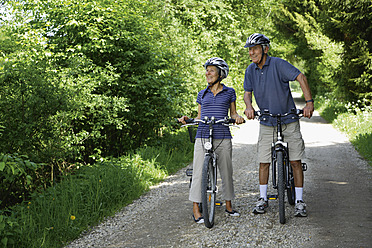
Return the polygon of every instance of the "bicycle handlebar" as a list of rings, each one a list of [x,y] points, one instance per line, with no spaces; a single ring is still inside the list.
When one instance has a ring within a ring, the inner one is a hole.
[[[230,124],[235,123],[235,119],[226,117],[223,119],[217,120],[213,117],[210,118],[206,117],[204,118],[206,119],[194,119],[192,118],[185,120],[186,124],[184,125],[182,125],[182,127],[190,125],[196,125],[200,123],[207,124],[207,125],[212,124],[216,124],[221,123],[226,125]],[[177,120],[177,123],[181,123],[181,122]],[[245,123],[245,120],[244,121]]]
[[[290,112],[283,114],[275,114],[269,113],[269,111],[268,110],[264,110],[264,112],[259,111],[261,110],[255,111],[255,116],[260,117],[264,116],[279,117],[284,117],[293,114],[299,116],[297,117],[302,117],[303,115],[303,110],[301,109],[292,109],[291,112]]]

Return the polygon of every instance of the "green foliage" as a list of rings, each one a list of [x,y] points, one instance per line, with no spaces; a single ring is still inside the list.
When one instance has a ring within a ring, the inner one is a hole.
[[[168,40],[161,38],[159,31],[161,23],[154,21],[151,10],[155,7],[146,1],[118,1],[114,2],[100,1],[28,1],[26,5],[11,1],[14,10],[29,15],[17,15],[20,25],[14,26],[9,23],[9,39],[4,38],[3,43],[15,42],[22,45],[19,50],[3,50],[4,65],[0,80],[1,95],[0,106],[2,110],[0,119],[6,128],[2,140],[8,140],[10,145],[3,141],[0,148],[5,152],[21,152],[27,154],[35,161],[53,164],[61,171],[65,170],[67,165],[77,161],[89,163],[102,156],[119,156],[142,145],[149,139],[157,137],[162,127],[168,125],[168,120],[179,113],[182,106],[180,97],[185,91],[181,68],[176,67],[177,58],[174,50],[168,49]]]
[[[349,103],[343,103],[332,98],[322,96],[317,98],[315,102],[316,107],[324,118],[335,126],[339,130],[346,134],[358,152],[372,164],[372,111],[371,106],[367,106],[367,103],[360,101]]]
[[[180,131],[166,132],[161,139],[154,141],[148,146],[143,147],[136,150],[136,154],[139,154],[142,158],[146,160],[150,160],[155,159],[156,164],[161,166],[160,169],[164,170],[168,176],[176,172],[188,162],[192,159],[193,155],[193,150],[194,146],[190,141],[188,134],[185,133],[185,129]],[[190,158],[190,160],[185,160],[185,158]]]
[[[203,65],[208,58],[218,56],[226,60],[230,68],[230,73],[223,83],[236,89],[238,111],[243,111],[243,77],[245,68],[251,63],[244,45],[249,35],[256,32],[265,33],[271,40],[270,55],[287,59],[307,75],[313,94],[321,104],[322,115],[346,132],[357,149],[370,160],[371,148],[370,108],[371,96],[371,34],[371,2],[367,0],[356,1],[238,0],[167,0],[163,1],[129,0],[108,1],[104,0],[32,0],[26,1],[11,0],[3,2],[8,12],[0,17],[0,149],[1,207],[8,206],[21,201],[25,202],[0,213],[0,241],[3,246],[59,247],[75,237],[83,230],[137,197],[151,185],[185,165],[192,158],[192,144],[181,142],[181,135],[187,143],[189,137],[183,132],[173,132],[172,119],[184,115],[195,117],[197,109],[196,98],[198,91],[206,87]],[[360,104],[351,107],[346,103],[359,100]],[[76,172],[77,165],[85,165]]]
[[[340,84],[338,90],[338,94],[346,99],[351,101],[365,98],[366,99],[372,100],[372,57],[371,53],[372,49],[372,12],[371,14],[372,5],[371,1],[367,0],[355,1],[337,1],[323,0],[320,7],[328,8],[321,13],[320,21],[323,23],[325,32],[328,36],[344,44],[344,50],[343,59],[337,74],[336,79]]]
[[[229,64],[233,75],[239,76],[238,68],[247,67],[247,56],[241,60],[244,42],[249,34],[253,32],[252,16],[246,15],[244,1],[214,1],[212,5],[207,1],[118,1],[114,2],[100,1],[29,1],[25,5],[15,0],[8,2],[13,12],[11,21],[4,20],[3,37],[1,41],[3,72],[0,76],[1,95],[0,108],[4,110],[0,115],[0,120],[6,128],[1,142],[0,149],[5,152],[27,154],[33,161],[46,163],[51,166],[50,173],[55,175],[66,170],[73,162],[92,163],[101,157],[119,156],[137,148],[158,137],[173,117],[185,114],[193,116],[196,111],[195,99],[198,91],[205,87],[204,71],[202,66],[207,58],[214,56],[223,57]],[[224,82],[230,86],[240,86],[241,82],[231,77]],[[269,14],[271,4],[262,4],[257,7]],[[247,28],[251,29],[250,33],[240,31]]]
[[[185,130],[180,131],[171,136],[166,135],[160,147],[153,147],[143,148],[137,153],[117,158],[102,159],[93,166],[84,166],[76,170],[72,174],[63,177],[62,181],[42,191],[34,194],[29,200],[10,208],[6,211],[0,211],[0,232],[2,247],[61,247],[79,236],[81,232],[101,221],[105,217],[110,216],[137,198],[151,186],[164,179],[169,173],[179,169],[192,159],[193,144],[188,141]],[[169,150],[170,146],[174,148]]]
[[[23,201],[29,198],[31,193],[41,184],[40,177],[37,172],[41,165],[35,163],[28,160],[27,156],[15,154],[0,154],[0,182],[1,180],[0,189],[0,209],[11,206],[15,204]]]
[[[288,39],[296,43],[296,54],[305,61],[304,68],[307,73],[312,91],[321,94],[329,92],[333,92],[334,97],[343,101],[353,101],[365,99],[371,102],[371,95],[372,89],[371,80],[372,74],[371,67],[372,63],[371,50],[372,32],[370,32],[372,19],[371,4],[370,0],[356,1],[334,1],[330,0],[314,1],[307,1],[285,0],[280,4],[278,9],[275,13],[274,21],[277,25],[278,29],[282,34],[284,39]]]
[[[335,121],[334,120],[334,124],[338,129],[347,134],[349,138],[352,143],[362,156],[366,158],[372,166],[372,106],[365,106],[368,104],[358,101],[354,102],[346,104],[347,112],[339,115]]]
[[[315,104],[315,108],[320,112],[322,117],[326,119],[327,121],[332,122],[341,114],[347,112],[347,109],[344,103],[340,101],[335,100],[332,96],[331,94],[328,94],[324,96],[317,96],[316,99]]]
[[[13,247],[16,243],[18,239],[18,238],[21,234],[21,232],[19,228],[19,224],[17,219],[13,216],[8,216],[4,211],[0,210],[0,247]]]
[[[151,185],[164,177],[164,173],[156,169],[153,162],[148,162],[143,160],[138,156],[125,157],[108,161],[104,161],[92,167],[84,167],[78,171],[75,175],[68,176],[54,187],[49,188],[44,192],[40,194],[35,194],[30,201],[12,208],[12,216],[18,217],[19,234],[16,244],[21,247],[60,247],[64,242],[75,238],[87,227],[95,224],[105,216],[112,215],[114,212],[138,197]],[[8,230],[10,234],[9,236],[13,235],[12,230]]]

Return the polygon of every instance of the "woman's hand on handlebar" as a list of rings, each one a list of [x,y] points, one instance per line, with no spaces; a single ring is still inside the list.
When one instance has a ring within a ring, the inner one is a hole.
[[[189,118],[188,116],[182,116],[182,117],[178,119],[178,122],[182,123],[184,126],[186,124],[186,120],[190,119]]]
[[[254,119],[255,117],[255,111],[253,107],[245,109],[244,113],[247,117],[249,119]]]
[[[235,118],[235,123],[237,124],[241,124],[245,122],[244,118],[239,115],[236,117]]]

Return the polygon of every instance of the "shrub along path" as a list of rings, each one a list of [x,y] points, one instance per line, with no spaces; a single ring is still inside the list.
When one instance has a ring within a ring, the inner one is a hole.
[[[302,118],[301,126],[306,146],[306,157],[305,161],[308,165],[308,170],[305,174],[305,186],[304,199],[307,203],[309,216],[305,218],[293,218],[293,206],[286,206],[287,224],[281,225],[278,219],[278,203],[272,200],[267,214],[256,216],[250,212],[258,196],[258,168],[256,160],[256,147],[258,124],[257,120],[249,121],[234,132],[234,149],[233,156],[236,199],[233,202],[234,208],[241,213],[241,217],[229,217],[224,214],[224,206],[217,208],[215,226],[211,229],[195,224],[192,218],[192,204],[188,200],[188,180],[183,169],[154,188],[111,218],[86,233],[67,247],[244,247],[370,247],[372,240],[370,235],[372,231],[372,174],[368,163],[361,158],[345,136],[341,134],[319,116],[315,116],[310,120]],[[270,187],[269,194],[274,192]]]

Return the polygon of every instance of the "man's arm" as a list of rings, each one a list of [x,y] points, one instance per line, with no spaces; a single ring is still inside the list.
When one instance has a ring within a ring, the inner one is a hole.
[[[246,107],[245,111],[244,112],[248,119],[254,119],[254,109],[252,105],[252,92],[245,91],[244,96],[244,100]]]
[[[297,77],[296,79],[300,84],[306,102],[306,105],[303,110],[304,110],[304,116],[308,118],[311,118],[314,111],[314,105],[313,101],[308,101],[313,99],[312,98],[312,97],[309,85],[308,84],[306,76],[302,73],[300,73]]]

